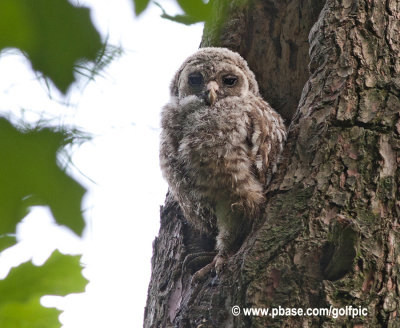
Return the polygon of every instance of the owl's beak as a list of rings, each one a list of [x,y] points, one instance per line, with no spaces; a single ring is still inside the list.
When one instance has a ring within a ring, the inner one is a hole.
[[[209,105],[212,106],[215,102],[217,98],[217,92],[219,88],[218,84],[214,81],[211,81],[207,84],[206,89],[206,100]]]

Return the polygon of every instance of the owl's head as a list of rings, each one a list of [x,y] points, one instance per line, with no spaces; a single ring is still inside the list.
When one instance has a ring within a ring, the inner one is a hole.
[[[205,103],[211,106],[220,100],[229,97],[243,97],[250,93],[257,95],[259,94],[258,87],[254,74],[249,68],[246,61],[238,54],[226,48],[216,48],[210,47],[201,49],[187,59],[182,65],[176,74],[171,84],[171,96],[182,99],[188,96],[194,95],[204,99]]]

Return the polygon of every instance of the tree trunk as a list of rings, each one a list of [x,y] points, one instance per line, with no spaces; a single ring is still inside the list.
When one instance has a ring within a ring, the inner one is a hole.
[[[230,258],[224,271],[217,277],[209,276],[202,282],[191,281],[191,273],[182,264],[185,257],[193,252],[214,250],[213,238],[201,236],[186,223],[176,204],[168,198],[161,212],[161,230],[154,243],[154,251],[144,326],[151,327],[400,327],[399,311],[400,275],[399,193],[400,131],[400,2],[395,0],[279,0],[228,1],[214,0],[214,18],[206,24],[202,45],[225,46],[242,54],[258,78],[263,97],[289,121],[294,112],[282,165],[269,188],[264,219],[253,231],[236,254]],[[276,316],[244,315],[244,308],[280,308],[325,308],[333,310],[330,315],[312,315],[294,316],[286,312]],[[335,310],[356,309],[367,309],[367,316],[335,315]],[[241,313],[235,317],[232,313],[233,305],[240,306]]]

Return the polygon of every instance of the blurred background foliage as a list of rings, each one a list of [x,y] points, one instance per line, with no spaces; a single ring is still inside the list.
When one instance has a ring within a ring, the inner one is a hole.
[[[0,117],[0,252],[16,243],[16,226],[28,213],[31,206],[42,205],[49,207],[56,222],[69,228],[80,237],[85,226],[81,204],[86,189],[66,173],[66,167],[60,163],[60,154],[66,146],[86,138],[83,133],[71,127],[55,127],[46,122],[31,126],[23,122],[11,123],[10,118]],[[108,44],[107,38],[103,39],[91,21],[89,9],[75,5],[67,0],[0,0],[0,55],[10,48],[17,49],[27,58],[38,77],[43,78],[48,85],[52,84],[65,95],[78,78],[86,78],[88,82],[92,81],[105,67],[122,53],[122,49]],[[67,255],[55,251],[40,268],[28,261],[11,270],[6,278],[0,281],[0,328],[37,327],[46,328],[61,327],[58,320],[59,310],[46,308],[40,306],[40,298],[45,295],[63,295],[84,291],[87,282],[81,273],[80,257]],[[184,12],[179,15],[171,16],[163,9],[161,0],[154,3],[162,9],[161,17],[187,25],[206,20],[210,17],[212,1],[192,0],[175,0]],[[142,14],[150,4],[150,0],[133,0],[136,16]]]

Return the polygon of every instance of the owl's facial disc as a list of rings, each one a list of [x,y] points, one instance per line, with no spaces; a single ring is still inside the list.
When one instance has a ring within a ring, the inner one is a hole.
[[[203,95],[205,101],[208,105],[213,106],[217,99],[217,95],[219,88],[219,87],[218,83],[214,80],[209,81],[205,82],[205,80],[203,76],[200,72],[193,72],[188,75],[188,83],[191,87],[195,93],[198,93]]]
[[[245,97],[249,89],[248,78],[240,68],[230,62],[213,62],[195,61],[188,64],[181,72],[178,82],[178,98],[182,99],[189,96],[194,95],[205,102],[204,104],[211,107],[215,107],[220,101],[232,97]]]

